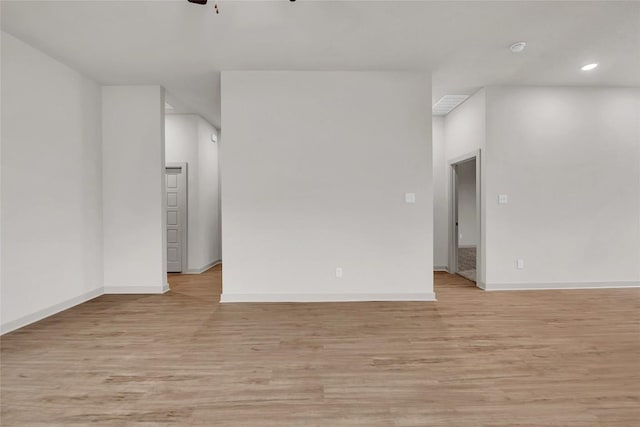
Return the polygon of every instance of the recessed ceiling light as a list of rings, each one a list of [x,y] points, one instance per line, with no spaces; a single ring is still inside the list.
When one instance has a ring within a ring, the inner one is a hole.
[[[523,51],[524,50],[526,46],[526,42],[521,41],[513,44],[510,47],[511,52],[515,53],[519,53]]]
[[[581,70],[585,71],[589,71],[595,69],[600,64],[596,63],[590,63],[592,64],[588,64],[581,67]]]

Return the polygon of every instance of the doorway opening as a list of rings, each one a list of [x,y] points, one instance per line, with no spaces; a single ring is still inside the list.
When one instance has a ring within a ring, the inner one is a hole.
[[[461,276],[477,284],[480,276],[480,213],[480,152],[479,151],[457,158],[450,162],[450,235],[449,239],[450,253],[449,260],[450,272]]]

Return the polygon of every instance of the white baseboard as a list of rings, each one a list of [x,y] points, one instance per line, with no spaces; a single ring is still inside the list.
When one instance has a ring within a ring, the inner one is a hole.
[[[50,316],[97,297],[103,294],[103,288],[101,287],[96,289],[86,292],[78,296],[35,312],[33,313],[5,323],[0,326],[0,333],[3,334],[10,332],[38,321]]]
[[[449,266],[434,266],[433,269],[433,271],[442,272],[449,272],[448,267]]]
[[[201,268],[197,269],[189,269],[185,272],[182,274],[199,274],[203,273],[217,265],[221,264],[222,262],[221,260],[217,260],[208,264]]]
[[[501,291],[524,290],[551,290],[574,289],[601,289],[624,288],[636,288],[640,287],[640,282],[630,281],[626,282],[595,282],[541,283],[499,284],[491,283],[485,284],[479,282],[477,286],[487,291]]]
[[[339,293],[335,294],[233,294],[223,293],[221,296],[221,303],[256,302],[356,302],[379,301],[436,301],[435,293],[431,292],[425,292],[423,293],[412,293],[356,294]]]
[[[104,294],[163,294],[169,290],[168,283],[163,285],[157,286],[134,285],[130,286],[104,286]]]

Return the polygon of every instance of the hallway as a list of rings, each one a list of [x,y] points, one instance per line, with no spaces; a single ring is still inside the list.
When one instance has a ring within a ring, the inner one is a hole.
[[[632,426],[640,417],[638,360],[640,356],[640,289],[549,291],[482,292],[465,279],[444,273],[435,273],[437,302],[420,302],[217,304],[221,287],[221,265],[201,275],[170,275],[171,292],[164,295],[105,295],[2,337],[2,426],[24,426],[164,424],[234,426],[480,426],[534,425],[557,426]]]

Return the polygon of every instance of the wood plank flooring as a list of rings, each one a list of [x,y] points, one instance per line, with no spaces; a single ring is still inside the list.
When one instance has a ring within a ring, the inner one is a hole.
[[[172,291],[164,295],[106,295],[1,337],[1,426],[139,425],[144,426],[452,426],[640,426],[640,289],[549,291],[482,292],[460,276],[436,273],[437,302],[266,304],[218,304],[222,280],[219,266],[202,275],[170,276]]]

